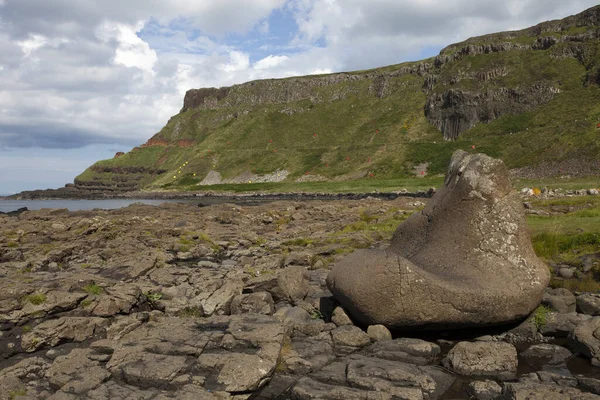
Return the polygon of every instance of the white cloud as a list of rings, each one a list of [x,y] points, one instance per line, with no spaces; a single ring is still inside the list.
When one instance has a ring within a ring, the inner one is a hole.
[[[275,67],[289,60],[289,57],[284,55],[282,56],[276,56],[270,55],[256,62],[253,67],[257,70],[268,69]]]
[[[99,29],[98,36],[105,41],[114,40],[118,41],[118,46],[115,52],[114,63],[123,65],[127,67],[135,67],[147,72],[153,72],[153,68],[158,58],[156,52],[150,48],[150,46],[136,35],[144,26],[144,22],[138,22],[135,26],[131,26],[112,22],[105,22]]]
[[[34,52],[47,44],[47,38],[42,35],[31,34],[29,38],[23,41],[17,42],[23,52],[25,57],[28,57]]]
[[[229,62],[225,64],[220,64],[220,69],[224,71],[229,73],[247,70],[250,64],[249,54],[238,51],[231,51],[229,54]]]

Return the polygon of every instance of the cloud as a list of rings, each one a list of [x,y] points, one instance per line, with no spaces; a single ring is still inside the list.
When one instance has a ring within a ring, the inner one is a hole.
[[[134,26],[127,25],[113,22],[106,22],[99,27],[98,36],[105,41],[116,40],[118,43],[113,62],[128,67],[135,67],[147,72],[152,73],[155,64],[158,58],[156,52],[150,48],[148,44],[138,37],[136,33],[140,31],[145,24],[141,21]]]
[[[254,69],[259,70],[270,69],[280,65],[290,59],[286,55],[277,56],[270,55],[258,61],[254,65]]]

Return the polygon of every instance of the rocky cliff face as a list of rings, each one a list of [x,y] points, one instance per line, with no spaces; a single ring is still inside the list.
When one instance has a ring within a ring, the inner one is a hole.
[[[318,93],[318,88],[341,86],[337,97],[343,96],[343,92],[346,88],[345,84],[366,81],[372,82],[369,88],[369,93],[376,93],[379,98],[385,96],[390,77],[399,77],[409,74],[421,76],[425,75],[431,66],[428,62],[417,63],[412,66],[402,66],[387,72],[377,71],[371,71],[363,73],[342,73],[319,76],[315,76],[281,79],[275,79],[254,81],[230,87],[193,89],[186,92],[182,112],[192,109],[206,110],[231,109],[242,106],[249,106],[287,104],[304,100],[309,100],[313,103],[320,103],[331,99],[325,98]]]
[[[557,47],[553,53],[554,57],[573,57],[583,64],[588,63],[590,47],[585,44],[600,40],[600,28],[587,30],[579,33],[569,34],[570,30],[588,27],[595,28],[600,25],[600,7],[595,7],[578,15],[559,21],[546,22],[525,30],[482,36],[446,47],[432,62],[425,61],[389,72],[344,73],[315,77],[304,77],[285,79],[256,81],[224,88],[192,89],[186,93],[182,112],[192,109],[224,109],[249,106],[292,103],[303,100],[319,103],[327,100],[315,93],[315,88],[340,85],[345,83],[367,80],[372,81],[370,87],[380,98],[390,93],[387,85],[389,77],[413,74],[423,77],[423,89],[429,95],[423,111],[429,122],[440,130],[446,140],[454,140],[463,132],[480,123],[488,123],[505,114],[517,114],[529,111],[551,100],[560,90],[553,81],[531,84],[524,82],[513,87],[502,87],[490,90],[483,86],[469,90],[452,87],[441,92],[437,89],[444,86],[454,86],[465,78],[482,83],[493,81],[511,74],[510,70],[503,66],[478,71],[469,77],[461,70],[462,76],[450,76],[446,73],[455,64],[470,57],[503,53],[531,51],[546,51]],[[590,70],[586,83],[598,84],[600,74],[595,66],[588,66]],[[525,37],[530,38],[532,43],[519,43],[514,40]]]

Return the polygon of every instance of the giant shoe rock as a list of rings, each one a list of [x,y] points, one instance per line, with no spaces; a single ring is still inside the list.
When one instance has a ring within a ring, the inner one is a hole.
[[[482,154],[471,155],[459,150],[452,157],[444,185],[431,199],[424,210],[412,216],[397,228],[389,248],[385,250],[366,249],[355,252],[335,265],[327,278],[327,286],[342,305],[358,322],[369,325],[381,324],[393,329],[406,329],[414,327],[436,329],[486,326],[516,321],[530,314],[539,304],[549,280],[549,269],[534,255],[527,229],[523,205],[510,183],[508,172],[503,162]]]

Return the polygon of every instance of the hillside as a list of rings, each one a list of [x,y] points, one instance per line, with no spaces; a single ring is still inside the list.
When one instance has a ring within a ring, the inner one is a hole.
[[[600,5],[563,20],[546,22],[525,30],[486,35],[448,46],[435,58],[364,71],[256,81],[219,89],[211,88],[188,90],[181,112],[170,119],[164,128],[146,143],[112,159],[97,162],[75,179],[75,187],[104,190],[162,189],[197,190],[218,183],[241,183],[368,179],[375,180],[428,176],[443,173],[452,152],[458,148],[485,153],[503,159],[516,176],[534,178],[564,175],[577,176],[600,175],[600,34]]]

